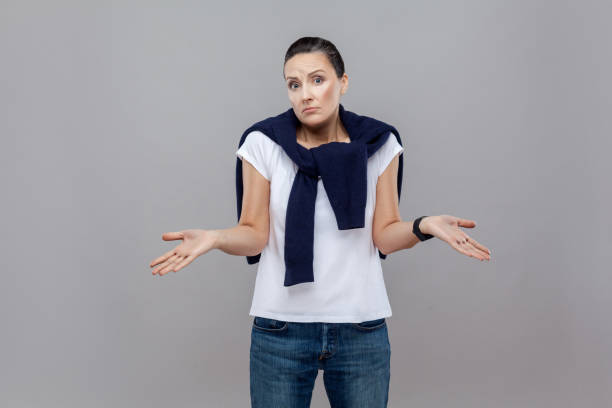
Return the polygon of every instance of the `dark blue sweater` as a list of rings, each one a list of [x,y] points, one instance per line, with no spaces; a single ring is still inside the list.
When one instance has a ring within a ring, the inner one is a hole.
[[[239,142],[239,148],[251,131],[259,130],[283,148],[286,154],[297,164],[298,168],[289,197],[286,216],[284,254],[286,269],[284,287],[306,282],[314,282],[313,267],[314,215],[318,179],[320,176],[334,212],[339,230],[343,230],[364,227],[367,187],[367,159],[385,143],[390,131],[394,134],[399,144],[402,145],[399,133],[393,126],[373,118],[361,115],[345,110],[342,104],[339,104],[339,115],[342,123],[348,132],[350,143],[338,142],[331,142],[309,149],[297,143],[297,129],[300,123],[292,108],[276,116],[272,116],[254,124],[244,131]],[[236,169],[237,213],[239,221],[241,215],[243,191],[242,168],[241,160],[237,157]],[[400,155],[397,181],[398,199],[401,195],[403,164],[403,155]],[[247,256],[247,264],[259,263],[261,253],[253,256]],[[386,255],[379,252],[380,258],[385,259]]]

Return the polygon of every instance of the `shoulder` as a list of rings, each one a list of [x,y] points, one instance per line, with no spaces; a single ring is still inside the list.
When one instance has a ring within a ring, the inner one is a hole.
[[[280,148],[273,140],[260,130],[254,130],[248,132],[244,137],[243,141],[235,153],[240,159],[245,159],[253,165],[267,180],[271,181],[274,173],[277,166]]]
[[[378,170],[377,173],[379,177],[388,166],[393,159],[399,154],[401,154],[404,150],[402,146],[398,141],[396,136],[393,132],[389,132],[387,139],[384,143],[374,154],[376,158]]]
[[[394,155],[393,156],[399,152],[403,151],[403,148],[396,136],[391,130],[386,137],[386,140],[374,154],[375,155],[384,157],[390,154]]]
[[[258,151],[261,155],[265,155],[267,157],[271,157],[270,155],[278,154],[277,153],[280,147],[272,138],[268,137],[265,133],[260,130],[252,130],[246,134],[243,141],[239,147],[239,151]]]
[[[245,135],[244,143],[254,144],[259,145],[266,148],[274,148],[274,146],[277,146],[276,142],[260,130],[252,130]]]

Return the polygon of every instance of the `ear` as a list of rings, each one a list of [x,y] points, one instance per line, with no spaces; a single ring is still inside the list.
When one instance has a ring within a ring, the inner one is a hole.
[[[341,94],[347,93],[346,92],[348,88],[348,75],[345,73],[344,73],[341,79],[342,84],[341,87]]]

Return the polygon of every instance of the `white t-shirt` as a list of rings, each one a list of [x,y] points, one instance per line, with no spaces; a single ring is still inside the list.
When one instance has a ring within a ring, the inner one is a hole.
[[[334,213],[322,182],[319,178],[315,207],[313,254],[313,267],[314,281],[284,287],[285,266],[284,261],[284,241],[285,219],[288,199],[298,167],[279,145],[260,131],[253,131],[247,135],[244,142],[236,152],[238,157],[251,163],[270,183],[270,230],[268,243],[262,251],[257,267],[257,271],[252,303],[249,315],[294,322],[359,322],[392,316],[391,310],[383,277],[381,260],[372,238],[372,223],[375,205],[377,180],[395,156],[404,151],[394,135],[390,134],[385,144],[367,159],[367,197],[365,213],[365,227],[339,231]]]

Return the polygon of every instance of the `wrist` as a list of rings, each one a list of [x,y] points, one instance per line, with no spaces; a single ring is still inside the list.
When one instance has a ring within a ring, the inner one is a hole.
[[[210,235],[212,239],[213,245],[212,243],[212,248],[216,249],[220,249],[222,246],[223,235],[221,230],[207,230]]]
[[[413,221],[413,232],[417,237],[420,241],[424,241],[428,239],[433,238],[433,234],[429,233],[428,225],[430,220],[429,221],[429,216],[421,216]]]
[[[422,218],[419,224],[419,228],[422,233],[425,234],[430,234],[429,231],[429,224],[431,216],[427,216]]]

